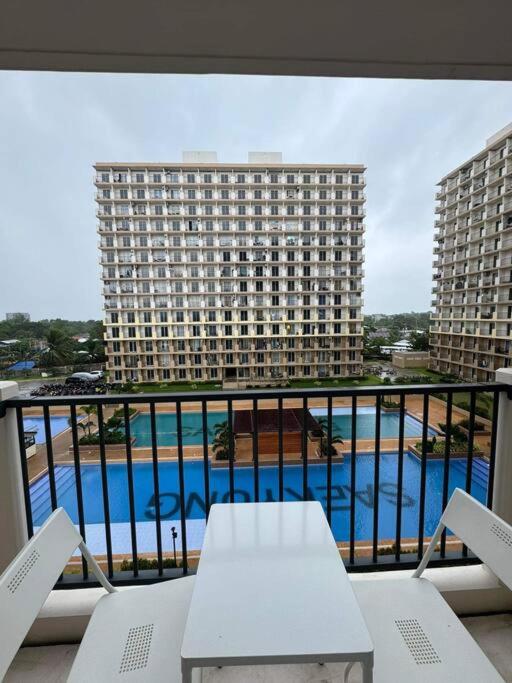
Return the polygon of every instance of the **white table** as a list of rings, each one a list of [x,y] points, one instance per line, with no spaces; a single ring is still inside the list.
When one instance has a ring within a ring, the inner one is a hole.
[[[196,667],[337,662],[362,662],[364,683],[372,682],[373,662],[373,644],[322,508],[318,502],[292,502],[288,503],[251,503],[212,505],[181,650],[183,683],[190,683],[192,669]]]

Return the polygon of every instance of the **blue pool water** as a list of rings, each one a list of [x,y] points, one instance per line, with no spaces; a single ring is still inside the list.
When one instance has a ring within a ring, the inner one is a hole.
[[[45,435],[44,420],[42,416],[32,416],[24,418],[23,422],[25,431],[36,431],[35,439],[37,444],[45,443]],[[50,416],[50,424],[52,437],[54,437],[69,427],[68,418],[64,416]]]
[[[156,413],[156,420],[157,442],[159,446],[177,446],[177,422],[175,413]],[[203,444],[202,413],[182,412],[182,424],[183,446]],[[135,440],[135,447],[151,447],[151,436],[150,417],[149,413],[140,413],[131,420],[131,433]],[[207,419],[209,442],[212,442],[215,432],[214,426],[227,420],[227,412],[208,412]]]
[[[375,437],[376,408],[369,406],[361,406],[357,408],[356,435],[357,439],[371,439]],[[344,408],[333,408],[332,415],[333,434],[338,434],[344,439],[350,440],[352,433],[352,411],[350,407]],[[399,411],[395,412],[381,412],[381,438],[398,438],[399,432]],[[404,421],[404,437],[422,436],[422,422],[411,415],[406,414]],[[327,410],[323,408],[311,408],[310,413],[315,417],[327,417]],[[429,436],[436,435],[436,431],[429,427],[428,432]]]
[[[356,468],[356,540],[371,539],[373,532],[373,514],[375,495],[373,483],[375,458],[373,454],[357,455]],[[398,454],[381,454],[380,466],[379,505],[379,539],[389,539],[395,537]],[[332,527],[336,540],[349,540],[350,472],[351,459],[349,455],[343,463],[332,464]],[[420,477],[420,463],[415,456],[407,453],[404,457],[403,486],[402,537],[417,537],[418,523]],[[129,521],[127,471],[125,463],[107,464],[107,473],[111,519],[113,523]],[[152,521],[155,517],[152,463],[138,463],[133,464],[136,520],[141,521]],[[98,465],[86,464],[81,467],[85,519],[86,523],[102,523],[104,519],[100,469]],[[160,507],[163,520],[180,519],[178,467],[176,462],[159,463]],[[185,465],[185,495],[186,517],[191,520],[205,518],[203,465],[202,461],[187,461]],[[427,461],[425,533],[431,536],[440,517],[442,501],[443,461]],[[72,466],[57,466],[55,470],[59,506],[64,506],[74,521],[78,522],[74,470]],[[30,487],[35,526],[40,525],[50,512],[48,478],[44,477]],[[229,473],[227,468],[210,468],[211,502],[229,502]],[[309,465],[309,499],[316,499],[326,506],[326,464]],[[273,501],[278,499],[278,467],[259,468],[260,501]],[[235,501],[240,502],[253,500],[254,478],[253,468],[235,468]],[[285,466],[284,471],[284,492],[286,501],[302,500],[302,466]],[[482,459],[474,458],[471,494],[481,501],[485,501],[488,473],[488,468]],[[456,487],[465,487],[465,461],[454,460],[450,463],[449,493]]]
[[[177,446],[177,428],[176,415],[172,413],[158,413],[156,417],[157,441],[159,446]],[[183,445],[201,445],[203,440],[202,413],[183,412],[182,417]],[[135,447],[151,447],[150,416],[147,412],[136,415],[132,420],[131,425],[132,434],[135,438]],[[357,413],[357,439],[372,439],[375,435],[375,421],[376,411],[374,407],[359,407]],[[350,440],[351,436],[351,408],[333,408],[333,434],[338,434],[344,439]],[[381,412],[381,438],[398,438],[399,428],[399,412]],[[404,436],[409,437],[422,436],[422,422],[407,414],[404,421]],[[227,420],[227,412],[209,412],[207,417],[208,427],[208,442],[212,441],[215,433],[214,425]],[[328,415],[326,409],[320,408],[313,408],[309,410],[313,416],[320,417]],[[437,433],[430,427],[428,431],[430,436]]]

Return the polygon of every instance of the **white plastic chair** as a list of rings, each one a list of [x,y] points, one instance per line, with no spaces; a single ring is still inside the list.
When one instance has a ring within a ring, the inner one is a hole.
[[[91,554],[64,509],[58,508],[48,519],[7,568],[0,578],[0,680],[2,680],[31,626],[67,562],[77,547],[88,562],[89,568],[107,592],[98,602],[92,615],[76,657],[68,680],[73,682],[140,681],[181,681],[181,645],[195,578],[191,577],[120,591],[112,586]]]
[[[508,588],[512,590],[512,527],[461,489],[455,489],[420,564],[410,579],[374,579],[354,581],[352,585],[374,642],[374,681],[386,683],[448,681],[452,683],[490,683],[503,680],[433,584],[421,576],[433,553],[444,529],[448,528],[480,558]],[[347,682],[351,666],[346,668],[345,677]]]

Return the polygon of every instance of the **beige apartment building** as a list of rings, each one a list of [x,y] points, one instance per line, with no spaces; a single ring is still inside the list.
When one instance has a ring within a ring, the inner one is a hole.
[[[291,378],[342,377],[360,374],[362,357],[362,312],[365,181],[363,165],[283,164],[280,153],[250,153],[248,164],[218,163],[216,153],[184,152],[182,163],[148,164],[96,163],[95,177],[109,370],[113,381],[234,381],[252,384]]]
[[[434,370],[450,373],[469,380],[482,381],[493,381],[495,369],[509,366],[512,336],[512,123],[488,140],[482,151],[443,178],[436,196],[438,201],[434,251],[436,255],[433,293],[435,313],[432,317],[431,338],[431,366]]]

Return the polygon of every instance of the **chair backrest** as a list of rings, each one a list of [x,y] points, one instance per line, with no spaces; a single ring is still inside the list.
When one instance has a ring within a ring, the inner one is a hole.
[[[441,518],[441,523],[447,527],[479,557],[508,588],[512,590],[512,527],[491,511],[467,493],[457,488],[453,493]]]
[[[0,577],[0,680],[2,680],[15,655],[67,562],[82,540],[64,509],[60,508],[53,512],[44,524],[14,559]]]

